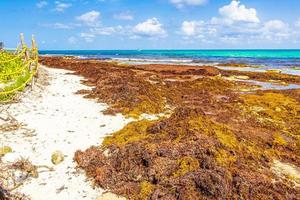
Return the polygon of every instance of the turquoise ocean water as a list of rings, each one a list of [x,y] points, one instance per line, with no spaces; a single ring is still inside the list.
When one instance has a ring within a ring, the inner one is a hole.
[[[259,65],[266,69],[298,69],[300,66],[300,49],[298,50],[46,50],[40,51],[40,54],[45,55],[68,55],[77,56],[83,59],[88,58],[104,59],[135,63],[172,63],[185,64],[212,65],[226,63],[243,63],[251,65]]]

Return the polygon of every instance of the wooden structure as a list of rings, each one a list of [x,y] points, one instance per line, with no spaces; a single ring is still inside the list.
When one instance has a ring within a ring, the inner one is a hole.
[[[7,103],[15,99],[16,95],[23,91],[31,82],[31,86],[33,86],[35,78],[37,78],[38,68],[38,51],[34,36],[32,36],[32,46],[30,49],[25,43],[23,34],[20,35],[21,43],[18,47],[15,52],[0,51],[0,67],[3,71],[0,71],[0,84],[4,85],[4,87],[0,87],[0,105],[3,103]],[[9,87],[5,87],[8,82],[10,85]]]

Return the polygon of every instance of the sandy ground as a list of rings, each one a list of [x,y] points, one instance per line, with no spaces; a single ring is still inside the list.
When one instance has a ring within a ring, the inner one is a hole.
[[[76,165],[73,161],[73,157],[76,150],[83,150],[93,145],[99,145],[105,135],[120,129],[127,124],[130,120],[126,119],[121,115],[113,116],[108,116],[101,113],[106,107],[106,105],[97,103],[92,100],[83,98],[82,96],[74,94],[77,90],[90,88],[81,84],[81,77],[67,74],[67,70],[53,69],[42,67],[43,75],[49,77],[34,86],[33,91],[28,91],[19,103],[13,104],[7,109],[9,113],[26,126],[27,129],[32,129],[32,134],[28,135],[21,130],[9,132],[1,133],[0,136],[1,145],[9,146],[13,149],[12,153],[6,155],[3,159],[4,162],[12,162],[22,157],[27,158],[36,165],[46,165],[54,168],[54,172],[46,172],[40,173],[38,178],[32,178],[26,181],[25,184],[18,189],[19,192],[24,193],[34,200],[69,200],[84,199],[93,200],[103,192],[99,189],[93,189],[91,182],[89,182],[81,171],[76,170]],[[51,161],[51,154],[55,151],[62,151],[65,156],[64,161],[58,165],[53,165]],[[46,80],[50,83],[46,84]]]

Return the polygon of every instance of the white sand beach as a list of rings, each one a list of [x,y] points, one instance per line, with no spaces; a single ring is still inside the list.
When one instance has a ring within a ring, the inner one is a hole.
[[[84,150],[93,145],[99,145],[105,135],[120,129],[127,124],[130,120],[120,115],[114,116],[108,116],[101,113],[106,107],[106,105],[97,103],[93,100],[83,98],[81,95],[73,94],[78,90],[90,88],[81,84],[82,77],[68,74],[68,71],[59,69],[53,69],[42,67],[42,76],[46,76],[34,86],[32,91],[27,91],[24,97],[18,103],[1,107],[20,123],[24,124],[23,128],[32,130],[30,135],[24,134],[24,129],[1,133],[0,136],[1,145],[11,147],[13,152],[6,155],[2,160],[4,163],[13,162],[21,158],[27,158],[35,165],[45,165],[54,168],[54,171],[40,172],[38,178],[28,178],[24,184],[16,190],[29,196],[32,200],[77,199],[95,199],[102,193],[101,189],[94,189],[91,182],[87,180],[83,172],[76,169],[76,165],[73,161],[73,157],[76,150]],[[65,156],[64,161],[58,165],[54,165],[51,161],[51,154],[56,151],[61,151]],[[45,84],[48,80],[49,84]]]

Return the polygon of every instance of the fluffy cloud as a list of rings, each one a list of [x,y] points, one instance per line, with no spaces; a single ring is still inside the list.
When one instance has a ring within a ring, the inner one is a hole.
[[[219,9],[219,13],[221,17],[214,17],[210,20],[206,21],[197,20],[185,21],[182,23],[180,32],[185,40],[190,40],[197,39],[203,42],[209,42],[234,44],[253,43],[265,42],[268,40],[274,42],[281,42],[287,39],[291,38],[297,34],[296,31],[291,29],[288,24],[280,20],[272,20],[261,23],[254,8],[248,8],[247,9],[245,5],[241,5],[239,1],[233,0],[230,4],[224,6]],[[299,24],[300,26],[300,19]]]
[[[80,16],[76,17],[77,20],[84,23],[85,24],[89,26],[98,26],[100,22],[99,23],[100,12],[95,11],[91,11],[86,13]]]
[[[219,9],[220,16],[214,17],[210,20],[204,21],[198,20],[184,21],[181,26],[181,30],[180,32],[185,40],[190,40],[197,39],[203,42],[207,42],[235,44],[250,43],[260,41],[272,40],[277,41],[281,41],[286,38],[290,37],[292,34],[287,24],[279,20],[273,20],[261,23],[254,8],[248,8],[240,3],[240,1],[234,0],[229,4],[224,6]]]
[[[265,22],[264,25],[261,30],[263,37],[269,40],[276,41],[286,39],[291,35],[292,31],[289,30],[289,26],[287,24],[280,20],[272,20]]]
[[[206,22],[201,20],[199,21],[184,21],[181,26],[181,30],[182,31],[179,33],[183,35],[185,40],[196,39],[201,40],[201,42],[210,42],[211,37],[212,38],[216,35],[217,31],[217,29]]]
[[[129,38],[132,39],[137,39],[142,37],[146,37],[150,39],[157,38],[162,38],[167,36],[167,32],[164,30],[163,25],[159,22],[157,18],[152,18],[138,24],[135,26],[107,26],[109,27],[102,26],[90,27],[86,32],[82,32],[80,36],[82,38],[87,42],[92,42],[98,36],[116,36],[116,35]]]
[[[255,23],[259,23],[260,21],[257,15],[256,9],[252,8],[246,8],[246,6],[239,3],[241,2],[237,0],[232,0],[230,4],[223,7],[219,9],[219,12],[222,17],[228,20],[235,21],[248,22]]]
[[[300,28],[300,18],[295,22],[295,26],[299,28]]]
[[[41,1],[37,3],[36,6],[38,8],[43,8],[47,6],[48,4],[48,2],[46,1]]]
[[[287,26],[283,21],[279,20],[272,20],[265,23],[265,29],[272,32],[277,32],[283,30],[287,28]]]
[[[196,34],[197,30],[198,22],[196,21],[184,21],[182,24],[182,25],[181,29],[184,34],[188,36],[194,36]]]
[[[117,34],[122,34],[122,33],[124,30],[123,26],[113,26],[111,27],[99,27],[90,29],[90,32],[95,35],[108,35],[106,36],[110,35]]]
[[[181,8],[186,5],[193,6],[199,6],[204,4],[209,0],[171,0],[169,1],[177,7],[177,8]]]
[[[82,33],[81,32],[80,37],[85,38],[83,39],[87,42],[93,42],[95,37],[96,37],[94,34],[90,33]]]
[[[113,26],[109,27],[93,27],[91,28],[86,32],[81,33],[80,36],[81,37],[87,42],[92,42],[98,36],[104,36],[121,35],[127,35],[131,32],[127,31],[130,30],[129,27],[117,26]]]
[[[43,24],[40,26],[54,29],[71,29],[76,25],[70,24],[65,24],[57,22],[58,23],[48,24]]]
[[[71,7],[73,5],[70,3],[65,3],[58,1],[56,1],[55,4],[55,9],[54,10],[58,12],[64,12],[65,10],[66,9]]]
[[[203,21],[184,21],[181,26],[181,33],[186,36],[189,37],[195,36],[199,38],[204,38],[206,34],[212,35],[216,35],[214,34],[218,31],[212,26],[209,26],[208,24]]]
[[[122,20],[133,20],[134,18],[131,14],[127,13],[118,13],[120,14],[116,14],[112,17],[115,19]]]
[[[138,24],[134,27],[134,33],[141,36],[152,37],[165,37],[167,36],[167,32],[164,30],[163,25],[159,22],[157,18],[152,18]]]
[[[280,20],[271,20],[264,23],[257,23],[233,24],[220,24],[212,23],[212,19],[206,22],[204,21],[184,21],[181,26],[181,33],[184,39],[189,40],[199,39],[202,42],[213,41],[216,43],[241,44],[242,43],[251,43],[264,42],[268,40],[274,42],[281,42],[287,39],[292,37],[295,33],[295,31],[291,30],[288,24]]]

